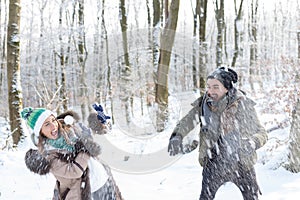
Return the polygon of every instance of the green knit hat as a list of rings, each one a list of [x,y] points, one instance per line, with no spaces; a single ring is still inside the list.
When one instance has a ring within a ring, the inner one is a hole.
[[[34,109],[30,107],[26,107],[28,108],[24,108],[21,112],[21,117],[25,120],[26,120],[27,125],[34,131],[35,136],[39,136],[40,131],[42,126],[44,122],[50,115],[55,115],[56,114],[51,111],[44,108],[38,108]]]

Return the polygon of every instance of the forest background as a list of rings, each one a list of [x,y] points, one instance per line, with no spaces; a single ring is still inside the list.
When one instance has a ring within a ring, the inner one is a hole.
[[[51,1],[47,0],[25,1],[15,0],[5,1],[1,0],[0,39],[1,44],[0,93],[0,114],[10,122],[11,134],[4,139],[6,146],[11,141],[15,146],[22,139],[24,130],[18,113],[24,107],[46,107],[60,113],[70,109],[77,110],[84,121],[92,109],[90,105],[95,102],[101,103],[108,114],[112,116],[112,122],[128,132],[137,130],[123,128],[137,126],[132,119],[135,112],[143,113],[147,111],[151,117],[150,122],[153,126],[148,132],[160,132],[165,129],[166,122],[171,112],[169,103],[171,98],[197,91],[202,94],[205,89],[205,76],[212,70],[220,66],[226,66],[234,68],[240,76],[239,87],[252,96],[265,102],[265,112],[282,113],[287,114],[284,122],[298,124],[299,96],[300,20],[300,1],[273,0],[275,1],[245,0],[234,1],[218,0],[211,1],[203,0],[116,0],[111,1],[99,0],[71,0]],[[299,126],[292,126],[291,132],[299,134]],[[272,121],[280,127],[283,122]],[[190,104],[194,99],[188,99]]]

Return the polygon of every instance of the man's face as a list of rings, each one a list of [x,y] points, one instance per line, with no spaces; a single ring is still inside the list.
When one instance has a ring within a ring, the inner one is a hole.
[[[228,91],[219,80],[215,79],[208,79],[207,82],[207,93],[210,98],[214,101],[219,101]]]

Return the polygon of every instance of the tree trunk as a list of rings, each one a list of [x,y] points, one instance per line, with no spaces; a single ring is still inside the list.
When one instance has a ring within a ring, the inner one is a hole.
[[[157,72],[156,93],[155,100],[158,105],[157,122],[157,131],[164,131],[164,125],[168,115],[167,106],[168,108],[168,78],[170,61],[175,35],[177,25],[179,6],[180,0],[172,0],[170,7],[170,10],[168,19],[164,29],[161,35],[161,41],[159,63]]]
[[[290,170],[293,172],[300,172],[300,150],[299,146],[300,142],[300,100],[298,97],[296,107],[293,113],[293,119],[291,127],[291,133],[290,131],[291,136],[291,140],[289,150],[290,148],[289,160],[290,166]]]
[[[220,67],[223,63],[223,51],[224,33],[225,22],[224,13],[224,0],[220,0],[220,1],[217,0],[216,3],[215,11],[217,24],[217,35],[216,54],[216,63],[217,67]],[[220,3],[220,7],[219,5]]]
[[[197,33],[197,7],[199,1],[197,1],[197,5],[196,4],[195,12],[193,11],[193,37],[192,60],[192,70],[193,86],[195,91],[198,87],[199,87],[197,73],[198,70],[197,69],[196,54],[198,45],[197,44],[197,37],[196,39]],[[192,9],[193,10],[193,6]]]
[[[59,92],[60,99],[59,97],[60,102],[58,103],[62,103],[63,110],[61,112],[60,107],[59,105],[57,108],[57,113],[61,113],[63,111],[67,110],[67,102],[63,102],[66,100],[66,79],[65,60],[64,45],[62,29],[63,25],[62,26],[63,18],[63,10],[64,0],[62,0],[61,3],[59,11],[59,33],[60,49],[59,55],[58,55],[60,63],[60,80],[57,80],[57,86],[56,86],[58,89],[60,84],[61,86],[61,88]]]
[[[300,100],[298,97],[295,109],[293,112],[292,118],[293,118],[291,126],[290,134],[289,153],[288,160],[288,164],[284,167],[288,170],[292,172],[296,173],[300,172],[300,146],[299,148],[300,140]]]
[[[93,44],[93,56],[93,63],[95,71],[92,75],[93,80],[89,81],[96,87],[93,87],[93,95],[95,95],[95,101],[99,103],[101,103],[102,91],[101,84],[104,77],[103,78],[102,66],[106,66],[102,63],[104,63],[103,56],[103,39],[105,39],[101,37],[101,21],[102,15],[101,17],[102,10],[104,6],[101,6],[100,0],[97,0],[97,7],[95,27],[95,31],[93,39],[94,39]]]
[[[242,15],[242,10],[243,0],[241,0],[238,12],[236,10],[236,16],[234,26],[234,53],[231,65],[231,67],[234,67],[236,63],[236,61],[240,52],[239,43],[240,43],[239,38],[240,40],[240,30],[238,30],[239,23],[241,23]],[[236,9],[236,4],[235,6]],[[236,1],[234,2],[236,3]]]
[[[82,97],[81,106],[81,110],[82,118],[84,121],[87,117],[86,113],[87,109],[88,96],[86,80],[86,74],[85,69],[86,65],[87,53],[85,41],[85,35],[84,24],[85,26],[84,19],[84,0],[79,0],[78,17],[79,36],[78,37],[78,62],[81,70],[80,77],[80,96]]]
[[[298,47],[298,60],[300,60],[300,31],[299,29],[297,33]]]
[[[160,16],[161,11],[160,1],[158,0],[153,0],[153,24],[152,41],[152,46],[153,58],[153,62],[155,69],[157,68],[159,60],[159,41],[160,25],[160,21],[161,17]]]
[[[199,79],[200,95],[204,94],[206,85],[206,81],[207,71],[206,73],[207,65],[206,67],[207,59],[207,51],[206,34],[206,30],[207,10],[207,0],[198,0],[197,3],[197,14],[199,17],[199,44],[200,42],[199,51]]]
[[[2,95],[6,92],[5,91],[1,89],[3,89],[4,80],[5,70],[5,62],[1,62],[0,67],[0,94],[2,97],[1,99],[6,96],[7,95]],[[0,34],[0,42],[2,45],[2,50],[1,48],[0,52],[2,52],[0,56],[1,56],[1,60],[6,60],[6,37],[3,37],[3,40],[2,38],[2,34]],[[3,7],[6,9],[3,12],[2,7],[1,5],[0,8],[0,13],[5,13],[5,17],[3,21],[2,21],[2,17],[0,14],[0,21],[2,22],[4,21],[3,25],[4,24],[7,24],[7,15],[6,13],[8,12],[6,8],[7,8],[6,4],[6,0]],[[3,35],[5,36],[5,34],[7,31],[6,26],[4,26],[3,29],[4,34]],[[1,0],[0,0],[0,4],[1,2]]]
[[[107,30],[105,24],[105,4],[105,0],[103,0],[102,3],[102,8],[103,6],[101,17],[102,15],[102,23],[101,21],[102,29],[102,37],[104,37],[105,43],[105,49],[104,47],[106,57],[107,71],[106,77],[107,79],[108,94],[110,102],[111,112],[112,113],[113,113],[114,107],[114,100],[112,97],[112,90],[111,73],[110,56],[108,52],[109,52],[108,41]],[[112,116],[112,123],[114,123],[114,116]]]
[[[20,27],[20,0],[10,0],[9,7],[9,16],[7,38],[7,72],[8,94],[9,115],[10,125],[14,145],[17,145],[23,132],[21,123],[21,119],[19,115],[22,107],[22,95],[20,81],[20,31],[19,33]]]
[[[120,18],[120,23],[122,34],[122,43],[123,51],[124,63],[125,63],[122,69],[121,70],[121,83],[119,83],[121,88],[121,91],[123,91],[123,93],[121,97],[120,97],[124,104],[125,112],[125,116],[126,122],[128,125],[131,121],[130,113],[130,109],[132,105],[132,91],[131,84],[132,86],[131,71],[132,71],[130,61],[128,49],[127,26],[127,17],[125,5],[125,0],[120,0],[119,9],[120,14],[118,15],[122,18]]]
[[[252,0],[251,7],[251,12],[250,31],[250,38],[251,42],[250,47],[250,61],[249,78],[249,82],[252,90],[254,90],[254,86],[253,84],[254,80],[253,79],[255,76],[255,71],[257,59],[257,14],[258,4],[258,0]]]
[[[120,0],[120,15],[121,17],[120,22],[122,34],[123,52],[124,53],[125,65],[127,66],[122,70],[126,72],[131,70],[129,58],[128,49],[127,29],[127,18],[125,6],[125,0]]]

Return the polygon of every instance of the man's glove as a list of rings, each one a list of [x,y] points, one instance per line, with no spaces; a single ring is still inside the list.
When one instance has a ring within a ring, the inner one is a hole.
[[[100,120],[102,124],[105,124],[107,119],[110,119],[110,116],[106,116],[103,111],[103,107],[99,104],[100,105],[94,104],[92,105],[93,107],[97,112],[97,116],[98,120]]]
[[[174,156],[180,153],[183,153],[182,136],[180,135],[176,135],[174,132],[171,136],[170,141],[169,139],[168,151],[171,156]]]

